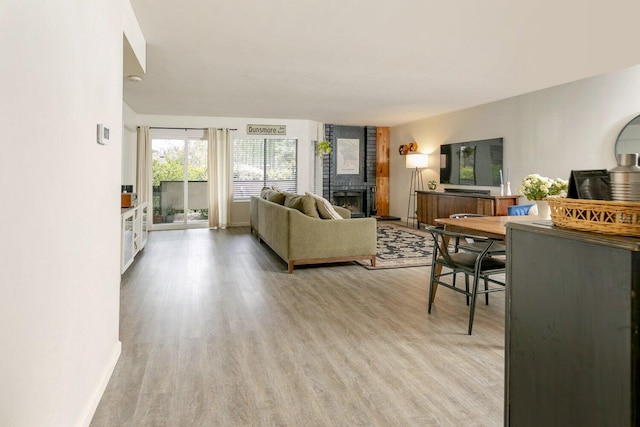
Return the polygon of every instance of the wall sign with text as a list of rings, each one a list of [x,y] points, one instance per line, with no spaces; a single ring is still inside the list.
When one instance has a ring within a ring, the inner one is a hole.
[[[286,125],[269,125],[247,124],[246,131],[247,135],[286,135]]]

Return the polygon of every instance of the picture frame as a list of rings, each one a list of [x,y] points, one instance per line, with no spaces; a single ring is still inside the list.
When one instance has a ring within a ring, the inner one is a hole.
[[[336,146],[336,174],[343,175],[356,175],[360,173],[360,140],[358,139],[338,138]]]
[[[597,170],[572,170],[570,176],[568,187],[568,197],[574,199],[605,200],[611,200],[611,193],[608,170],[599,169]]]

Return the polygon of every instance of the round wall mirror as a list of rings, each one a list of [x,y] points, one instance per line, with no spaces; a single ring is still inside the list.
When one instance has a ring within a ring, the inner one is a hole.
[[[615,152],[616,156],[619,154],[640,153],[640,115],[638,115],[628,123],[625,126],[621,131],[617,138],[615,146]]]

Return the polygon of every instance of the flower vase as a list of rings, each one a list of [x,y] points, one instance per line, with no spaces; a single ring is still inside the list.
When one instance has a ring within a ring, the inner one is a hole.
[[[551,219],[551,212],[550,207],[547,201],[545,200],[536,200],[536,204],[538,211],[538,215],[541,219],[545,219],[546,220]]]

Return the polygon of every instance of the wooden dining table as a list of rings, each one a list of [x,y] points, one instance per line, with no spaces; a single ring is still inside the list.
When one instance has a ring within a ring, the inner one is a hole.
[[[443,225],[445,230],[455,232],[469,234],[474,234],[480,236],[500,239],[504,239],[506,235],[506,223],[516,221],[527,221],[538,220],[539,216],[527,215],[522,216],[487,216],[477,217],[455,218],[443,218],[435,219],[436,224]]]
[[[435,219],[436,224],[444,226],[446,231],[468,234],[497,239],[504,240],[506,236],[506,223],[516,221],[527,221],[540,220],[539,216],[527,215],[519,216],[488,216],[452,218],[441,218]],[[436,263],[435,268],[436,274],[440,274],[442,270],[442,265]],[[434,298],[437,290],[437,285],[433,288]]]

